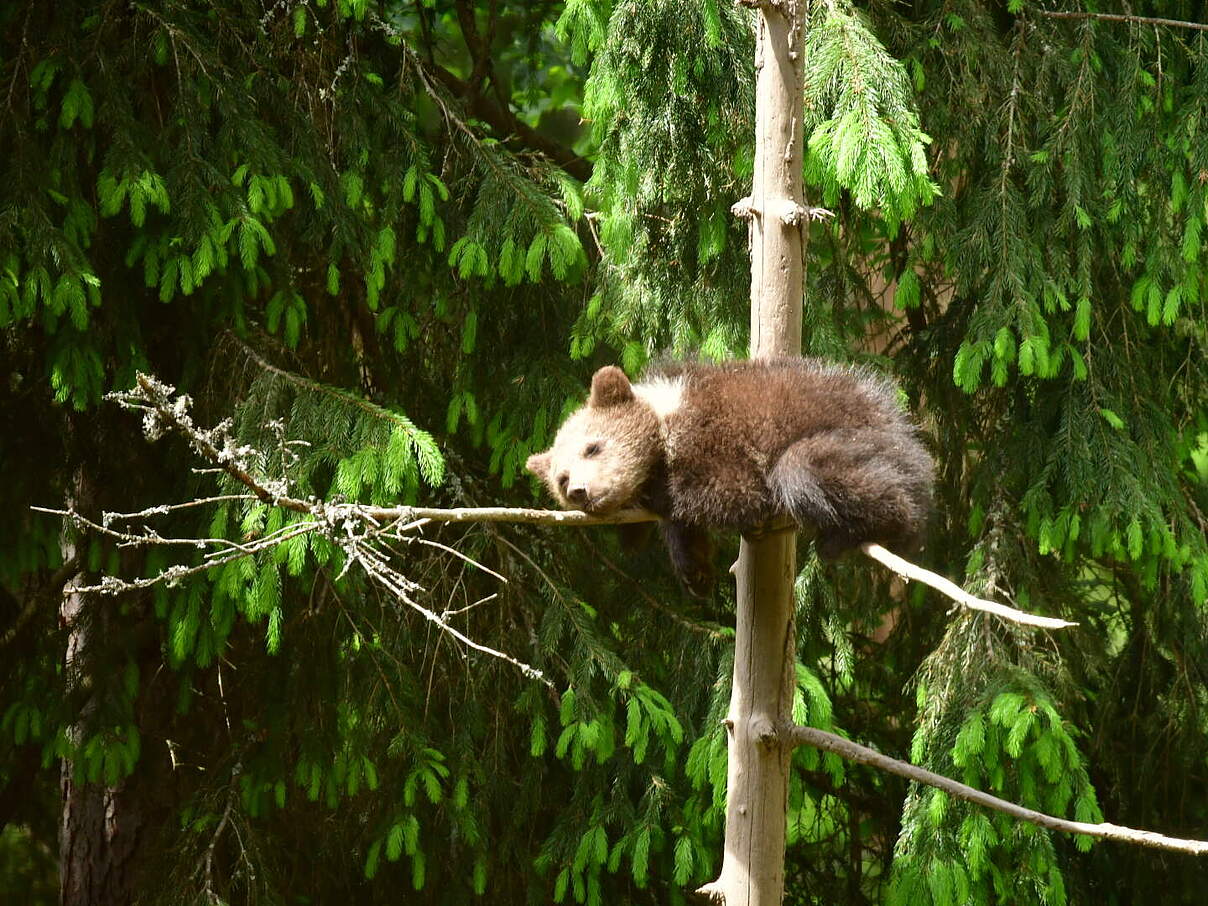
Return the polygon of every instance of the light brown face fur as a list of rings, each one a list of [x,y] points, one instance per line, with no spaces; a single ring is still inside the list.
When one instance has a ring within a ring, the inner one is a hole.
[[[637,397],[624,373],[614,366],[605,366],[593,376],[591,394],[586,405],[570,416],[560,429],[550,450],[529,457],[525,467],[544,481],[559,504],[566,509],[579,509],[596,514],[607,514],[632,503],[662,451],[659,420],[651,406]]]

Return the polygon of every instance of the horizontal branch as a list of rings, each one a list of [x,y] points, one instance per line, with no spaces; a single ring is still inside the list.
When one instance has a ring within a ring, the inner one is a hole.
[[[430,522],[447,523],[502,523],[568,526],[611,525],[656,521],[659,517],[642,509],[627,509],[605,515],[594,515],[587,512],[507,507],[436,508],[408,506],[385,507],[349,502],[334,502],[290,496],[287,484],[258,478],[253,474],[254,450],[237,446],[224,423],[212,429],[201,428],[192,421],[188,397],[173,397],[174,389],[147,375],[138,374],[136,391],[115,395],[126,406],[147,411],[149,437],[167,428],[184,435],[204,458],[251,491],[260,501],[313,517],[318,524],[333,528],[343,526],[337,534],[350,536],[354,524],[373,534],[388,533],[396,537]],[[1031,614],[973,596],[955,584],[896,555],[877,544],[869,543],[860,546],[864,554],[907,578],[923,582],[970,609],[985,611],[1019,624],[1055,629],[1077,625],[1065,620]],[[111,519],[163,512],[190,504],[182,504],[130,514],[107,514],[105,530],[130,543],[180,543],[175,539],[164,539],[157,536],[133,536],[107,529]],[[787,520],[774,528],[797,528]]]
[[[1046,18],[1063,19],[1092,20],[1184,28],[1204,31],[1208,31],[1208,24],[1167,18],[1105,13],[1073,11],[1069,12],[1042,10],[1036,10],[1038,14]]]
[[[1036,615],[977,597],[967,592],[951,581],[890,552],[878,544],[866,543],[861,546],[861,551],[869,557],[881,563],[905,578],[919,581],[937,590],[970,609],[991,613],[1014,623],[1052,629],[1068,628],[1079,624],[1061,619]]]
[[[405,506],[383,507],[352,503],[327,503],[297,498],[273,489],[254,478],[247,467],[227,448],[220,449],[215,441],[214,432],[201,429],[194,425],[185,408],[176,405],[170,398],[170,390],[149,375],[139,374],[136,380],[143,393],[142,402],[151,406],[158,417],[168,426],[189,439],[200,454],[250,490],[263,502],[294,511],[332,519],[359,517],[380,521],[463,523],[480,522],[501,522],[554,525],[590,525],[623,524],[658,521],[655,514],[639,509],[627,509],[604,515],[593,515],[585,512],[523,508],[494,507],[441,509]]]
[[[832,733],[809,727],[793,726],[787,732],[787,741],[793,745],[806,745],[835,754],[845,759],[870,766],[943,791],[957,798],[992,809],[1050,830],[1075,833],[1148,847],[1199,855],[1208,854],[1208,841],[1181,839],[1107,823],[1094,824],[1063,819],[1030,809],[973,788],[952,779],[909,763],[894,759]]]
[[[660,518],[653,513],[640,509],[624,509],[605,515],[595,515],[580,511],[551,510],[532,508],[488,507],[446,509],[402,506],[396,507],[374,507],[349,504],[337,504],[332,507],[352,507],[378,520],[428,521],[446,523],[507,523],[580,526],[629,524],[656,521]]]

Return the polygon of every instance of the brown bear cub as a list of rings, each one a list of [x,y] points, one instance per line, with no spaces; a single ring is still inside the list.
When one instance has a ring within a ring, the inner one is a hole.
[[[829,558],[867,541],[902,547],[915,543],[930,509],[933,465],[911,422],[899,405],[892,384],[867,372],[805,358],[714,363],[667,363],[650,370],[636,385],[616,366],[606,366],[594,374],[588,403],[567,419],[550,450],[529,457],[526,468],[544,481],[561,506],[602,515],[632,505],[657,513],[674,569],[689,590],[700,595],[711,585],[707,528],[752,529],[776,517],[790,516],[800,525],[816,529],[820,553]]]

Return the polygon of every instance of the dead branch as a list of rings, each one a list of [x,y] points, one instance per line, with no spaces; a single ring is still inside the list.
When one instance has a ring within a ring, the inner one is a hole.
[[[251,458],[257,452],[247,447],[237,447],[227,434],[225,423],[208,430],[194,425],[188,410],[191,402],[187,396],[172,399],[173,388],[148,375],[140,374],[136,378],[139,390],[113,396],[124,406],[145,411],[148,418],[145,428],[153,440],[166,427],[173,429],[188,439],[198,453],[246,487],[263,502],[301,513],[319,515],[328,520],[367,519],[378,523],[390,521],[409,523],[420,520],[448,523],[486,522],[557,525],[587,525],[620,524],[657,521],[657,515],[640,509],[627,509],[602,516],[576,511],[497,507],[443,509],[405,506],[382,507],[351,503],[328,503],[291,497],[282,484],[257,480],[252,474]]]
[[[123,406],[144,412],[144,430],[150,440],[170,429],[185,436],[200,455],[253,493],[249,495],[223,495],[185,503],[152,507],[132,513],[105,513],[99,523],[72,509],[34,508],[66,519],[76,527],[110,537],[123,547],[174,545],[205,551],[201,562],[192,566],[175,564],[150,577],[128,580],[103,575],[99,584],[75,591],[114,594],[153,586],[175,584],[185,578],[274,547],[291,538],[319,531],[340,547],[345,556],[344,571],[355,564],[399,601],[467,647],[510,663],[526,675],[553,688],[551,681],[538,669],[496,649],[483,645],[449,624],[447,617],[419,604],[414,595],[425,590],[390,564],[389,540],[417,543],[444,551],[506,583],[505,577],[463,554],[437,542],[413,535],[430,521],[519,521],[563,523],[603,521],[581,514],[523,510],[520,518],[503,507],[480,512],[399,507],[388,508],[293,497],[286,481],[256,478],[257,466],[264,458],[260,451],[234,443],[227,421],[208,429],[195,425],[190,412],[191,400],[151,376],[140,374],[132,391],[112,395]],[[234,499],[257,500],[308,516],[267,534],[242,543],[224,538],[179,538],[163,536],[144,522],[132,528],[114,528],[197,505]],[[652,514],[630,513],[620,518],[632,521],[655,518]]]
[[[1072,12],[1041,10],[1035,10],[1037,14],[1046,18],[1103,21],[1184,28],[1204,31],[1208,31],[1208,24],[1157,17],[1150,17],[1131,15],[1076,11]]]
[[[216,906],[224,902],[214,889],[213,876],[213,862],[215,850],[224,830],[229,822],[237,795],[237,787],[236,782],[241,774],[242,766],[238,761],[232,770],[231,778],[228,786],[224,810],[207,846],[204,859],[204,888],[208,899],[212,906]]]
[[[1108,823],[1094,824],[1063,819],[1030,809],[973,788],[952,779],[909,763],[894,759],[832,733],[809,727],[793,726],[783,736],[790,745],[807,745],[941,790],[957,798],[992,809],[1051,830],[1081,834],[1143,846],[1199,855],[1208,854],[1208,841],[1173,838],[1149,831],[1139,830]]]
[[[1032,614],[974,596],[947,579],[912,563],[874,543],[865,543],[859,548],[867,556],[886,566],[904,578],[919,581],[937,590],[970,609],[988,612],[1015,623],[1051,629],[1058,629],[1079,625],[1075,622]]]
[[[446,546],[417,534],[428,523],[513,523],[543,525],[601,525],[656,521],[656,514],[634,508],[602,516],[575,511],[503,507],[432,508],[407,506],[385,507],[335,500],[303,499],[291,494],[287,480],[258,477],[266,457],[262,451],[235,443],[228,420],[206,429],[193,423],[190,399],[149,375],[138,374],[133,390],[111,395],[123,406],[144,412],[144,431],[152,441],[169,430],[182,434],[207,462],[249,490],[251,494],[226,494],[175,504],[164,504],[129,513],[105,513],[99,523],[72,509],[34,509],[63,517],[78,528],[111,537],[120,547],[181,546],[204,552],[199,564],[170,566],[154,576],[128,580],[103,575],[99,583],[77,591],[116,594],[163,584],[172,586],[185,578],[263,551],[293,537],[320,531],[345,553],[344,572],[355,563],[400,601],[467,647],[513,663],[527,675],[550,683],[537,669],[475,641],[451,626],[443,615],[419,604],[413,595],[424,590],[390,564],[390,540],[438,548],[506,583],[502,575]],[[241,541],[224,538],[166,537],[147,524],[149,519],[208,503],[255,499],[308,517],[287,524],[266,535]],[[890,553],[877,544],[864,544],[862,552],[900,574],[927,583],[967,607],[989,612],[1016,623],[1051,628],[1076,625],[1063,620],[1033,615],[972,596],[953,583]]]

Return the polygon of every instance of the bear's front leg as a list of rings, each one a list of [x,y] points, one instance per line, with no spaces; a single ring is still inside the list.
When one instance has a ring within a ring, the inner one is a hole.
[[[665,518],[659,524],[674,572],[689,593],[697,597],[706,597],[713,586],[714,582],[712,542],[707,530]]]

